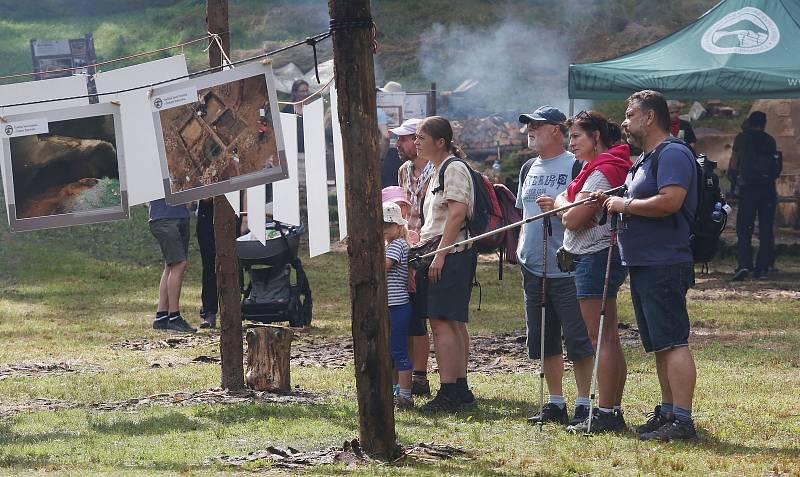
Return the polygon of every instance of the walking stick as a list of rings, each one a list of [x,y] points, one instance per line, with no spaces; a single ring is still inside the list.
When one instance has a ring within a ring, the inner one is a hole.
[[[540,432],[543,424],[544,388],[544,379],[545,375],[544,370],[545,324],[546,317],[547,269],[548,245],[548,236],[552,236],[552,227],[550,217],[552,216],[548,215],[543,218],[542,228],[543,232],[543,268],[541,300],[540,346],[539,401],[539,411],[540,419],[538,423]]]
[[[414,258],[409,261],[412,262],[433,256],[438,253],[451,250],[456,247],[469,244],[482,239],[526,224],[541,219],[555,215],[558,213],[589,202],[594,200],[590,197],[577,201],[571,204],[532,216],[522,220],[496,229],[474,237],[461,241]],[[618,195],[626,189],[625,184],[602,192],[608,196]]]
[[[619,213],[611,213],[610,245],[608,255],[602,296],[598,335],[595,356],[593,366],[590,394],[590,408],[589,419],[587,429],[584,435],[589,436],[591,431],[595,405],[596,386],[600,352],[603,335],[604,323],[605,317],[610,273],[613,251],[616,246],[617,238],[617,225]]]

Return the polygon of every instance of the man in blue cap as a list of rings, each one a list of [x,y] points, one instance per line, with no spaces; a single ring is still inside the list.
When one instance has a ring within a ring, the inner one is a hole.
[[[560,271],[556,265],[556,252],[563,243],[564,227],[558,217],[553,216],[551,220],[552,236],[548,236],[547,272],[545,277],[543,262],[543,221],[535,221],[524,225],[521,231],[517,252],[523,278],[527,327],[527,341],[529,357],[536,360],[543,356],[542,364],[549,394],[548,403],[528,422],[535,424],[550,422],[575,425],[588,418],[590,408],[589,391],[594,351],[579,308],[574,280],[572,273]],[[580,170],[581,164],[564,146],[566,116],[554,106],[542,106],[532,113],[520,115],[519,121],[527,125],[528,146],[540,154],[523,165],[520,175],[516,207],[523,210],[523,216],[527,218],[553,209],[554,200],[567,186]],[[564,368],[562,352],[562,329],[568,358],[573,361],[578,394],[573,420],[569,419],[562,387]],[[543,353],[540,348],[542,283],[546,279],[545,343]]]

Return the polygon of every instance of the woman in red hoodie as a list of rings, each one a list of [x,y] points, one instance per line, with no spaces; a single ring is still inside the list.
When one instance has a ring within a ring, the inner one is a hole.
[[[560,207],[588,197],[591,192],[610,189],[622,185],[631,166],[629,145],[621,143],[621,131],[619,125],[608,120],[599,112],[585,111],[567,121],[570,148],[577,158],[585,163],[580,173],[557,199],[555,206]],[[593,344],[597,347],[602,296],[610,243],[610,221],[600,225],[603,210],[601,204],[588,203],[568,210],[560,217],[565,227],[564,248],[575,256],[575,284],[582,315]],[[591,419],[591,433],[622,431],[626,429],[621,407],[621,402],[627,371],[617,329],[616,293],[628,274],[623,265],[616,245],[612,252],[602,344],[600,350],[598,373],[599,405]],[[589,424],[588,420],[570,430],[585,432]]]

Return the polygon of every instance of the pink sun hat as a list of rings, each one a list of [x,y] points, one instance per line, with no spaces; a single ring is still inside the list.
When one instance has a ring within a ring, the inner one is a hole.
[[[410,206],[411,202],[407,199],[406,194],[403,188],[399,186],[390,186],[382,189],[382,202],[387,202],[402,203],[406,204]]]

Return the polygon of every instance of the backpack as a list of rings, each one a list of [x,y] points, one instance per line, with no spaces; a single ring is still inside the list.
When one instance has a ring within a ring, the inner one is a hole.
[[[727,219],[727,213],[724,207],[726,203],[720,188],[718,175],[714,171],[716,163],[702,154],[695,159],[697,186],[697,204],[693,220],[686,217],[690,227],[690,244],[694,262],[706,264],[713,259],[719,249],[720,236],[726,225]],[[659,145],[653,152],[652,167],[654,178],[657,182],[658,166],[661,153],[667,145],[675,143],[684,145],[691,150],[684,142],[676,138],[670,137]],[[637,170],[645,162],[641,159],[631,168],[631,172],[634,176]],[[672,216],[677,228],[677,212]]]
[[[748,138],[746,150],[742,152],[740,170],[745,185],[751,185],[756,186],[772,184],[780,175],[782,168],[782,153],[776,150],[774,143],[768,135],[760,131],[748,131]]]
[[[438,186],[431,192],[435,194],[444,190],[444,173],[451,162],[456,161],[463,163],[469,170],[473,185],[473,199],[474,204],[472,216],[467,219],[467,229],[470,236],[474,237],[498,229],[506,224],[498,199],[491,181],[484,175],[476,171],[462,159],[452,156],[442,163],[438,176]],[[505,241],[505,231],[484,238],[475,242],[477,253],[488,253],[497,251]]]

